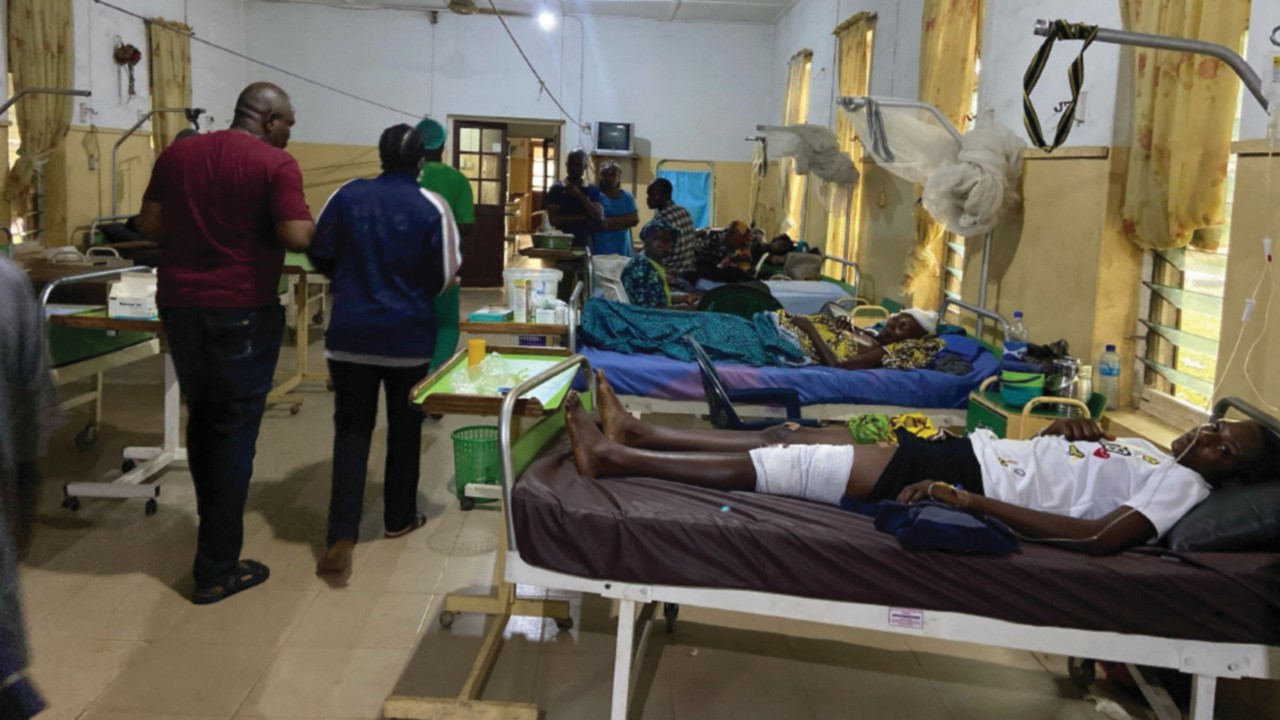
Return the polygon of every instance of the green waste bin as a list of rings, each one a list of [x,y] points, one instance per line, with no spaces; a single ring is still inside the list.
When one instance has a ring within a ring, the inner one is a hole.
[[[498,447],[498,431],[496,427],[486,426],[468,426],[456,430],[451,433],[453,443],[455,470],[455,493],[463,510],[470,510],[476,502],[483,503],[492,502],[491,498],[466,498],[465,491],[466,485],[473,483],[496,485],[501,483],[501,468]]]

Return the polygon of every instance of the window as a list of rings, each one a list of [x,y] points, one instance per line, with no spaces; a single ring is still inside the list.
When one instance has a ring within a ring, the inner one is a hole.
[[[966,239],[949,233],[945,237],[942,291],[944,297],[956,300],[962,300],[962,293],[965,261]],[[978,111],[978,89],[979,83],[975,81],[970,97],[969,109],[965,119],[965,127],[959,128],[962,132],[976,120]],[[974,77],[980,77],[981,65],[981,58],[975,58],[974,69]],[[960,309],[952,307],[950,313],[958,313]]]
[[[547,192],[556,180],[557,173],[555,144],[554,140],[546,140],[534,139],[532,147],[533,157],[532,180],[532,192]]]
[[[1230,241],[1230,224],[1237,171],[1237,157],[1233,153],[1228,160],[1226,187],[1225,224],[1197,231],[1189,246],[1173,250],[1148,252],[1144,262],[1144,295],[1149,295],[1141,324],[1146,333],[1146,351],[1141,360],[1145,368],[1143,402],[1167,405],[1168,397],[1200,410],[1208,410],[1215,383],[1227,260]],[[1239,138],[1241,95],[1238,99],[1232,138]]]
[[[792,57],[789,63],[784,110],[783,125],[804,124],[807,120],[809,98],[809,80],[812,58],[812,50],[803,50]],[[803,238],[802,234],[805,210],[806,177],[795,173],[793,160],[786,158],[781,163],[784,182],[783,198],[785,219],[790,221],[791,228],[788,232],[797,242]]]

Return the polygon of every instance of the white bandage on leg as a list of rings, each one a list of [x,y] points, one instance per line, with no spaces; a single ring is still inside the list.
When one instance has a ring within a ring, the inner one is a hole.
[[[756,474],[756,493],[790,496],[833,505],[839,505],[848,484],[854,457],[854,446],[812,445],[767,446],[749,452]]]

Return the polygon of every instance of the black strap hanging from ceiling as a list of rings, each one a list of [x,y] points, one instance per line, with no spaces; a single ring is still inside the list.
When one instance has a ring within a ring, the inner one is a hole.
[[[1097,26],[1068,22],[1064,20],[1058,20],[1053,22],[1044,42],[1033,58],[1024,76],[1023,85],[1024,125],[1033,144],[1047,152],[1051,152],[1063,144],[1069,135],[1075,121],[1076,108],[1084,78],[1084,53],[1096,38],[1098,31]],[[1068,75],[1071,97],[1060,117],[1052,145],[1046,142],[1039,118],[1031,99],[1031,94],[1038,82],[1052,52],[1053,46],[1058,39],[1073,40],[1084,40],[1080,52],[1069,68]]]

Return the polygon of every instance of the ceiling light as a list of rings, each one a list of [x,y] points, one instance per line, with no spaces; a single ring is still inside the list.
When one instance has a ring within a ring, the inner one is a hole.
[[[548,11],[543,11],[538,15],[537,20],[540,27],[545,31],[549,31],[553,30],[556,24],[556,18],[554,14]]]

